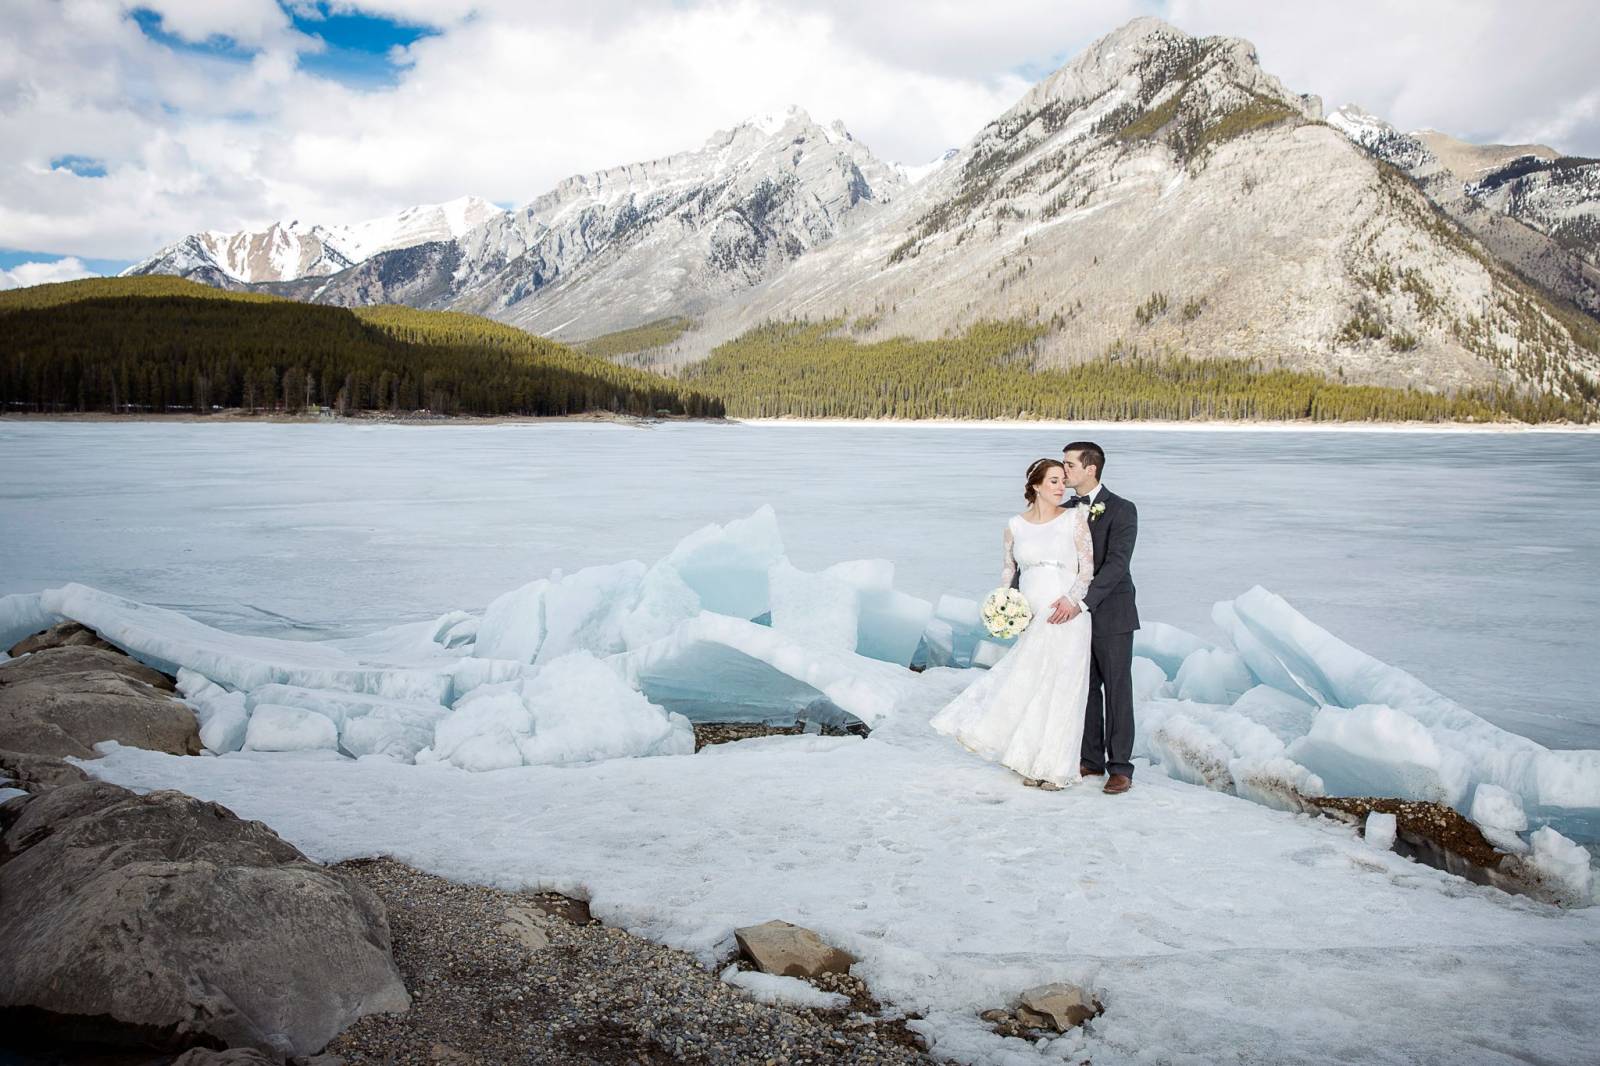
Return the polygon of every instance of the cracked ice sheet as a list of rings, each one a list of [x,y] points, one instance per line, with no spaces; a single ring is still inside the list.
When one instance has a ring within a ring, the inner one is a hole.
[[[1562,912],[1366,848],[1350,827],[1264,808],[1141,770],[1133,792],[1113,799],[1088,786],[1053,794],[1021,789],[1016,778],[933,735],[914,709],[865,740],[798,736],[688,756],[615,760],[578,768],[530,767],[474,775],[447,767],[313,761],[290,755],[249,760],[184,758],[119,747],[84,768],[135,789],[177,788],[265,822],[322,862],[383,853],[457,881],[582,893],[603,921],[695,953],[710,966],[733,952],[732,929],[778,917],[811,927],[861,960],[855,969],[887,1003],[923,1013],[936,1050],[983,1063],[1044,1061],[1056,1053],[992,1036],[974,1017],[1032,985],[1053,980],[1090,981],[1109,1008],[1080,1052],[1098,1064],[1184,1059],[1209,1062],[1600,1061],[1600,1029],[1590,997],[1600,977],[1600,908]],[[949,697],[951,671],[929,671],[928,707]]]

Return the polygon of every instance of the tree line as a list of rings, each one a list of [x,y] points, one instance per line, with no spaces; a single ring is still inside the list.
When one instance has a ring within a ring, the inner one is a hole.
[[[217,407],[272,412],[329,406],[342,412],[426,410],[443,415],[559,415],[598,411],[719,417],[724,413],[720,401],[700,391],[644,371],[622,367],[477,316],[393,307],[345,309],[232,293],[172,278],[125,278],[41,286],[0,294],[0,401],[6,410],[157,412],[184,410],[205,413]]]
[[[1446,395],[1417,390],[1343,384],[1308,372],[1266,366],[1255,360],[1143,356],[1116,345],[1101,359],[1064,369],[1032,370],[1032,349],[1045,327],[1016,322],[981,322],[959,336],[935,340],[896,338],[864,345],[841,333],[842,321],[769,323],[715,349],[708,359],[684,371],[684,382],[721,398],[730,417],[916,418],[1143,420],[1490,421],[1510,418],[1525,421],[1592,421],[1593,408],[1549,395],[1487,389]]]

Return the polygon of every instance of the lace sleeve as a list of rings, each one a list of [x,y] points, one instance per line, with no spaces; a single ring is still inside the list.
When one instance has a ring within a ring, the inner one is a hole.
[[[1072,519],[1074,544],[1077,558],[1077,574],[1065,597],[1074,604],[1083,604],[1085,594],[1094,576],[1093,543],[1089,527],[1086,507],[1075,508],[1076,513]]]
[[[1016,578],[1017,570],[1013,549],[1014,540],[1012,531],[1008,525],[1005,531],[1003,541],[1003,556],[1002,587],[1010,587]]]

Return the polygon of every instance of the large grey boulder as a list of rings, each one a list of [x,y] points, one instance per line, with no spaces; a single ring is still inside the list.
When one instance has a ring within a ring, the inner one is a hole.
[[[171,679],[118,652],[90,646],[70,646],[45,649],[0,665],[0,748],[55,757],[94,758],[93,744],[111,739],[126,745],[176,754],[198,754],[202,748],[193,711],[170,694]]]
[[[368,889],[310,861],[261,823],[241,820],[221,806],[169,791],[140,796],[106,782],[90,781],[48,789],[26,800],[0,841],[0,1029],[23,1024],[59,1040],[109,1042],[175,1051],[194,1046],[254,1047],[280,1057],[312,1055],[359,1016],[407,1008],[408,998],[390,953],[388,924],[382,905]]]

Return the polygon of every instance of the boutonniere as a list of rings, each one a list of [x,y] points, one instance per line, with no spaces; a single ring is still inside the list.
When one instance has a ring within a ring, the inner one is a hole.
[[[1091,505],[1088,514],[1091,522],[1097,519],[1105,513],[1106,507],[1105,502],[1098,502]]]

